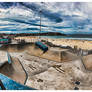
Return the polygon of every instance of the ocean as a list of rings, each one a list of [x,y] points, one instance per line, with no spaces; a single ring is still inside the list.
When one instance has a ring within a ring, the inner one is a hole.
[[[84,38],[80,37],[82,38],[76,37],[71,37],[59,36],[39,36],[43,38],[47,38],[58,39],[67,39],[80,40],[85,40],[92,41],[92,38]]]

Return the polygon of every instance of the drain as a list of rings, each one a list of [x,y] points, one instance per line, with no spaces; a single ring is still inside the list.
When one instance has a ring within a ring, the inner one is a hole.
[[[76,81],[75,83],[76,85],[80,85],[80,81]]]

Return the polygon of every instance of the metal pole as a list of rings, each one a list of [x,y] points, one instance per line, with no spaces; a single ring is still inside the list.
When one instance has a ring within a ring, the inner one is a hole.
[[[40,12],[40,33],[41,31],[41,10]]]
[[[41,9],[39,12],[40,16],[40,28],[39,35],[41,31],[41,23],[42,25],[41,20],[41,11],[42,13]],[[39,41],[40,39],[40,34],[38,37]]]

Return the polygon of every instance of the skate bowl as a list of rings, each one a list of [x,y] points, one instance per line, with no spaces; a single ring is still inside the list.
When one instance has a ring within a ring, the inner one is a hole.
[[[22,66],[22,65],[19,60],[18,58],[13,57],[11,58],[12,60],[11,64],[8,63],[8,61],[3,64],[0,68],[0,73],[5,74],[3,75],[7,76],[17,82],[21,84],[25,84],[27,77],[27,75],[23,67]]]
[[[48,47],[48,49],[45,53],[38,47],[33,43],[31,44],[27,44],[22,46],[17,44],[18,45],[10,45],[4,46],[1,48],[0,49],[1,50],[11,52],[22,52],[26,51],[27,53],[28,54],[42,58],[50,60],[59,62],[63,62],[75,60],[79,58],[77,55],[70,52],[66,49],[60,48],[56,47],[58,48],[54,47]]]
[[[42,58],[53,61],[60,62],[65,62],[75,60],[79,58],[77,55],[72,53],[65,49],[60,48],[56,48],[50,47],[47,49],[49,50],[44,53],[40,48],[39,48],[33,44],[34,45],[30,46],[26,49],[26,53],[30,55],[36,56]]]
[[[36,89],[23,85],[17,82],[6,76],[0,73],[0,90],[36,90]]]

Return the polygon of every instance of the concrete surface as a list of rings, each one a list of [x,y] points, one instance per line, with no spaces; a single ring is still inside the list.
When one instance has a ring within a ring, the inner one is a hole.
[[[8,61],[7,52],[3,51],[0,51],[0,66],[1,66]]]
[[[84,64],[86,69],[90,71],[92,71],[92,55],[86,55],[88,56],[83,56],[83,62]]]
[[[5,75],[18,82],[22,84],[24,84],[25,81],[27,76],[26,75],[25,71],[23,69],[21,64],[20,63],[18,58],[16,58],[12,57],[12,63],[10,64],[7,62],[3,64],[0,68],[0,73],[1,73]]]
[[[48,57],[52,57],[52,59],[48,59],[39,57],[35,55],[35,56],[32,55],[33,53],[39,55],[43,54],[43,52],[38,48],[34,46],[34,48],[31,46],[27,45],[25,48],[25,49],[21,47],[21,50],[22,52],[18,51],[18,49],[14,47],[10,46],[15,50],[17,49],[17,51],[16,52],[12,50],[13,51],[9,50],[11,52],[9,52],[12,57],[15,57],[19,59],[26,71],[28,75],[28,79],[27,80],[26,85],[37,89],[44,90],[53,90],[51,89],[58,90],[74,90],[75,87],[78,87],[80,91],[81,90],[92,90],[92,71],[88,71],[85,67],[83,62],[79,56],[76,60],[75,57],[76,55],[68,53],[67,50],[61,50],[63,54],[64,55],[60,54],[60,49],[54,48],[49,49],[50,52],[46,52],[49,54]],[[11,75],[13,76],[9,76],[13,78],[15,77],[12,75],[16,75],[16,81],[18,81],[22,83],[25,83],[23,82],[25,79],[25,74],[23,75],[21,71],[22,71],[22,68],[19,67],[20,64],[15,64],[15,62],[13,68],[11,67],[11,70],[13,71],[9,71],[10,68],[10,65],[8,70],[7,67],[3,67],[5,68],[3,69],[8,71],[2,73],[6,73],[7,75],[7,76]],[[55,59],[56,57],[59,61],[60,60],[59,56],[62,55],[63,59],[65,59],[68,61],[66,62],[55,62],[54,58]],[[92,56],[87,57],[90,58],[89,60],[87,59],[90,63],[89,64],[91,68],[91,57]],[[75,82],[78,81],[80,82],[80,85],[76,85]],[[73,60],[66,59],[67,58],[65,57],[70,58]],[[52,52],[54,55],[51,56]],[[7,73],[8,72],[10,74],[7,74]],[[23,52],[22,49],[23,49],[24,49]],[[23,79],[23,81],[20,80]],[[29,54],[27,53],[30,52]],[[7,66],[9,65],[4,65]],[[15,61],[17,61],[16,59]],[[17,71],[16,69],[17,67]],[[44,54],[45,56],[45,53]],[[75,59],[72,59],[73,58]]]

